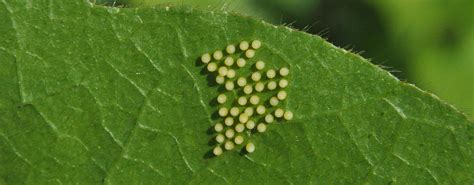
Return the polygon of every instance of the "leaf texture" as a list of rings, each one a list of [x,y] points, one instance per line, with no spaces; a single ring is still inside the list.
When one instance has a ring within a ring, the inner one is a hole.
[[[140,9],[125,9],[98,7],[83,1],[22,1],[0,0],[0,184],[99,184],[308,184],[385,184],[389,183],[410,184],[474,184],[474,125],[452,107],[442,102],[432,95],[400,81],[357,55],[335,47],[318,37],[284,27],[271,25],[255,19],[219,12],[199,11],[187,8],[163,7]],[[292,77],[285,106],[295,113],[294,120],[271,126],[266,133],[251,138],[257,148],[253,154],[244,155],[238,151],[225,152],[221,157],[210,157],[209,130],[216,120],[210,116],[218,110],[210,103],[217,95],[215,87],[210,85],[198,60],[201,54],[223,48],[228,44],[259,38],[265,45],[257,55],[275,66],[289,65],[292,70]]]

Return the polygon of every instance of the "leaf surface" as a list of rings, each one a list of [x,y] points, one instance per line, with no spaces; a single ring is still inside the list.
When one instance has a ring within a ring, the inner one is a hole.
[[[97,183],[122,184],[188,183],[193,184],[356,184],[364,183],[469,184],[474,183],[473,124],[461,114],[432,95],[399,81],[386,72],[357,55],[335,47],[318,37],[284,27],[270,25],[255,19],[222,13],[198,11],[184,8],[168,8],[124,9],[99,7],[80,1],[17,1],[1,0],[0,5],[0,140],[0,183],[13,184]],[[211,102],[218,94],[217,88],[210,84],[198,60],[201,54],[221,49],[230,44],[253,39],[260,39],[265,44],[256,56],[265,59],[272,68],[288,64],[292,71],[291,82],[285,107],[293,111],[296,117],[291,121],[272,125],[265,133],[253,136],[250,140],[257,146],[254,154],[242,155],[238,150],[227,152],[218,157],[208,157],[209,141],[213,135],[208,131],[216,121],[211,115],[218,110]]]

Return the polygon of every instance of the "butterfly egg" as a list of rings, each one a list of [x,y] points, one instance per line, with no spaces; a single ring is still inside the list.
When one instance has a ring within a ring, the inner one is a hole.
[[[207,69],[209,72],[213,72],[217,70],[217,64],[213,62],[212,62],[207,65]]]
[[[274,113],[275,117],[279,118],[283,117],[283,116],[285,112],[286,111],[282,111],[284,110],[279,108],[275,110]]]
[[[291,120],[293,117],[293,113],[290,111],[286,111],[284,114],[284,119],[289,120]]]
[[[239,115],[239,121],[242,123],[246,123],[248,121],[249,117],[247,114],[243,113]]]
[[[279,72],[281,76],[287,76],[289,73],[289,69],[285,67],[284,67],[280,69]]]
[[[274,81],[270,81],[269,83],[268,81],[267,87],[269,90],[273,90],[276,89],[277,85],[278,84]]]
[[[227,119],[226,117],[224,121],[225,125],[230,126],[232,126],[234,123],[234,119],[231,117],[227,117]]]
[[[256,105],[260,102],[260,98],[256,95],[252,95],[250,98],[250,100],[249,100],[251,104]]]
[[[218,114],[222,117],[223,117],[227,116],[228,112],[228,109],[225,107],[221,107],[218,112]]]
[[[229,141],[227,141],[224,145],[224,147],[226,150],[230,150],[234,149],[235,146],[233,142]]]
[[[221,104],[225,103],[227,99],[226,95],[224,94],[220,94],[217,98],[217,102]]]
[[[243,132],[245,129],[245,128],[244,124],[240,123],[235,126],[235,131],[239,133]]]
[[[239,45],[240,50],[244,51],[248,49],[249,47],[249,43],[246,41],[242,41]]]
[[[245,107],[244,113],[248,115],[248,116],[252,116],[254,112],[254,109],[251,107],[247,107],[246,109]]]
[[[267,128],[267,126],[263,123],[259,123],[257,126],[257,131],[261,133],[265,132]]]
[[[264,69],[265,65],[266,64],[262,61],[257,61],[255,65],[255,68],[258,70],[260,70]]]
[[[208,53],[204,54],[201,56],[201,61],[205,64],[209,63],[211,60],[211,55]]]
[[[234,143],[238,145],[242,144],[244,142],[244,138],[243,137],[239,135],[240,136],[236,136],[234,139]]]
[[[221,132],[224,128],[223,124],[219,123],[218,123],[214,125],[214,130],[217,132]]]
[[[229,55],[230,54],[236,53],[235,52],[236,49],[234,45],[229,45],[226,47],[226,51]]]
[[[226,76],[227,74],[227,67],[223,66],[221,66],[220,68],[219,66],[218,73],[220,76]]]
[[[255,50],[251,49],[249,49],[245,52],[245,56],[248,58],[253,58],[255,55]]]
[[[252,40],[251,47],[255,49],[259,49],[261,46],[261,42],[258,40],[254,40],[253,42]]]
[[[228,69],[227,73],[227,77],[229,78],[233,78],[237,75],[236,74],[235,70],[231,69]]]
[[[264,85],[262,82],[259,82],[255,84],[255,90],[258,92],[262,92],[263,91],[265,86]]]
[[[245,148],[248,153],[253,153],[255,150],[255,145],[252,143],[248,143]]]
[[[232,107],[230,110],[230,114],[233,116],[235,116],[239,115],[240,111],[241,110],[237,107]]]
[[[243,88],[243,92],[246,94],[251,94],[253,90],[252,86],[251,85],[247,85]]]
[[[226,66],[230,66],[229,67],[233,65],[234,61],[235,60],[231,57],[226,57],[224,61],[224,63]]]
[[[218,75],[216,78],[216,80],[215,80],[217,84],[223,84],[225,82],[225,78],[222,76]]]
[[[264,119],[265,119],[265,122],[270,123],[272,123],[274,120],[274,118],[272,114],[267,114]]]
[[[241,78],[238,78],[237,82],[238,86],[242,87],[246,85],[247,84],[247,80],[243,77],[239,77]]]
[[[215,142],[222,143],[225,141],[225,136],[222,134],[218,134],[215,139],[217,141]]]
[[[231,81],[227,81],[225,84],[225,89],[229,91],[234,89],[234,83]]]
[[[222,148],[218,146],[216,146],[213,150],[213,154],[216,156],[218,156],[222,154],[223,152]]]
[[[288,81],[285,79],[281,79],[279,82],[279,86],[282,88],[284,88],[288,86]]]
[[[269,101],[269,104],[273,106],[277,106],[279,102],[278,98],[276,97],[271,97]]]
[[[222,51],[218,51],[220,50],[216,51],[213,53],[213,58],[216,60],[221,60],[223,58],[223,54]]]
[[[255,128],[256,123],[254,121],[250,120],[246,123],[246,128],[250,130],[254,128]]]
[[[243,96],[241,97],[239,97],[237,101],[239,105],[243,106],[247,104],[247,98]]]
[[[232,129],[227,129],[225,132],[225,136],[228,138],[233,138],[235,134],[235,131]]]
[[[279,91],[277,94],[277,98],[280,100],[282,100],[286,99],[287,95],[286,91]]]
[[[257,105],[256,112],[261,115],[265,113],[266,112],[266,108],[262,105],[259,105],[258,107]]]
[[[238,67],[242,67],[241,68],[245,66],[246,64],[246,60],[242,58],[238,58],[240,59],[237,59],[236,63]]]
[[[253,74],[252,72],[251,79],[254,81],[259,81],[261,78],[261,73],[259,72],[254,72]]]
[[[275,77],[276,75],[276,74],[275,70],[271,69],[267,71],[266,74],[267,78],[271,79]]]

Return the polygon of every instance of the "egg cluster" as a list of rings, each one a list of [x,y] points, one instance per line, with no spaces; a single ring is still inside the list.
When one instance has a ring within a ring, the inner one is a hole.
[[[223,92],[218,95],[216,100],[219,105],[217,113],[220,121],[214,125],[214,129],[217,134],[214,140],[218,143],[213,150],[213,154],[217,156],[221,155],[224,150],[233,150],[236,146],[244,144],[247,137],[254,133],[262,133],[266,131],[268,126],[278,120],[291,120],[293,117],[293,112],[282,109],[282,101],[286,100],[287,96],[287,91],[285,91],[289,84],[288,78],[290,72],[287,67],[276,69],[269,68],[264,61],[254,59],[257,50],[263,45],[259,40],[255,40],[250,43],[246,41],[242,41],[237,46],[233,45],[229,45],[225,48],[225,52],[218,50],[212,53],[206,53],[201,56],[201,60],[206,66],[206,70],[213,75],[215,82],[223,87]],[[249,153],[255,152],[255,145],[248,141],[245,145],[245,150]],[[250,74],[244,70],[244,68],[250,69]],[[242,71],[242,74],[237,73]]]

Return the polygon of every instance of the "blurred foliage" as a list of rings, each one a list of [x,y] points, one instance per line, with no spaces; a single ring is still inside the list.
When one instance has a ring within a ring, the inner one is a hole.
[[[407,67],[403,69],[407,75],[407,80],[422,88],[432,92],[451,103],[455,104],[458,108],[469,115],[472,119],[474,115],[474,16],[474,1],[470,0],[454,0],[450,1],[432,0],[391,0],[389,1],[374,1],[374,3],[380,10],[385,20],[387,30],[390,30],[389,39],[392,45],[398,45],[402,54],[406,56],[406,60],[400,62],[405,62]]]
[[[97,4],[134,7],[164,5],[185,5],[203,9],[230,11],[236,13],[257,17],[276,24],[284,24],[307,32],[321,35],[337,46],[352,50],[380,65],[390,71],[399,78],[414,84],[439,96],[443,99],[453,104],[472,118],[474,118],[474,1],[470,0],[386,0],[382,1],[374,0],[193,0],[96,0]]]

